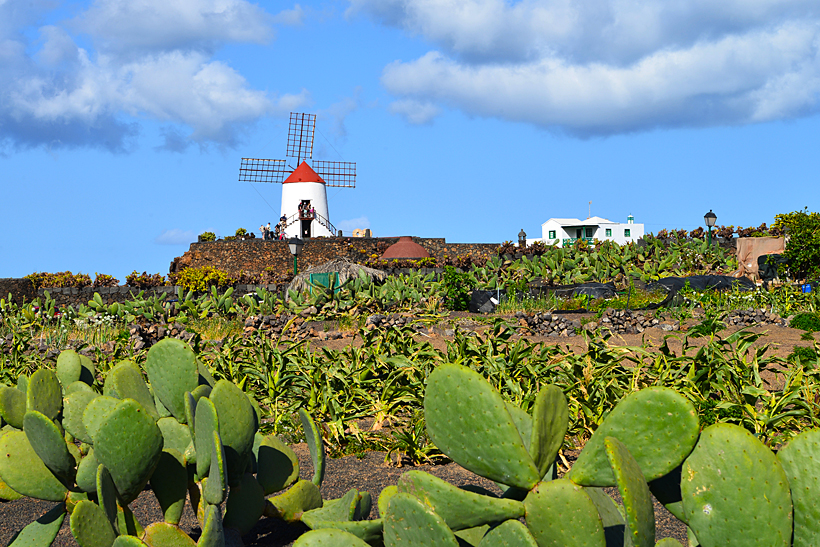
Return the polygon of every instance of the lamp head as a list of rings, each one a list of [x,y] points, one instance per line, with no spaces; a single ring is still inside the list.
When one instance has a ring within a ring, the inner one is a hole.
[[[717,217],[710,208],[710,211],[704,215],[704,219],[707,226],[708,227],[714,227],[716,222]]]
[[[293,237],[288,240],[288,246],[290,251],[292,255],[297,256],[297,257],[301,255],[302,249],[304,245],[304,241],[297,237]]]

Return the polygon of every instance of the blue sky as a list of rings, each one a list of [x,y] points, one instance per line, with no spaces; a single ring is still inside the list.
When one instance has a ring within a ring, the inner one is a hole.
[[[168,264],[205,230],[229,236],[240,226],[252,231],[279,216],[281,186],[237,183],[240,157],[284,158],[289,111],[317,113],[315,159],[358,162],[356,189],[329,189],[330,220],[343,231],[368,227],[378,236],[418,235],[456,242],[499,242],[515,238],[521,228],[534,237],[549,217],[586,217],[590,200],[592,215],[623,221],[630,212],[653,233],[663,228],[696,228],[711,208],[721,224],[748,226],[772,221],[776,213],[819,208],[817,188],[820,81],[820,6],[816,0],[635,0],[519,0],[366,0],[250,3],[243,0],[32,0],[0,0],[0,277],[18,277],[37,271],[101,272],[123,278],[133,270],[167,273]]]

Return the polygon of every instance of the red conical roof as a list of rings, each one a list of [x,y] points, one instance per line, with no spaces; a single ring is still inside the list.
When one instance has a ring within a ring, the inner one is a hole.
[[[304,160],[282,183],[307,182],[317,182],[326,183]]]
[[[412,241],[411,237],[407,236],[401,236],[397,242],[386,249],[381,258],[384,259],[417,259],[430,257],[429,253],[420,245]]]

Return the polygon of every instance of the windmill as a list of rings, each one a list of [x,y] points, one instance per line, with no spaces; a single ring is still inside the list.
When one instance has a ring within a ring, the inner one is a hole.
[[[287,159],[269,159],[242,158],[239,174],[239,182],[264,183],[282,183],[281,213],[287,237],[297,236],[304,238],[323,236],[330,237],[336,235],[336,230],[329,220],[326,187],[355,188],[356,174],[356,164],[352,162],[340,162],[315,160],[312,167],[306,161],[312,159],[316,114],[290,113],[286,154]]]

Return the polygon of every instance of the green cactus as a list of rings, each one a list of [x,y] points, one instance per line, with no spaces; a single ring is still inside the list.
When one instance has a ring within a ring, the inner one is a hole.
[[[318,487],[312,481],[300,480],[288,490],[282,494],[268,499],[268,502],[265,508],[265,515],[271,517],[277,517],[289,522],[294,522],[299,520],[304,512],[321,507],[323,503]]]
[[[648,481],[664,476],[680,464],[691,452],[698,438],[699,430],[697,414],[693,404],[671,389],[660,387],[651,387],[631,394],[618,403],[589,440],[570,471],[568,478],[577,484],[585,486],[615,486],[615,479],[606,456],[604,441],[606,437],[613,437],[622,441],[635,458]]]
[[[222,523],[222,518],[220,506],[214,505],[208,505],[205,510],[204,519],[204,523],[202,527],[202,534],[197,544],[198,547],[224,547],[225,541]]]
[[[383,519],[384,535],[385,544],[392,547],[417,547],[433,545],[443,547],[457,547],[458,543],[454,534],[447,526],[443,519],[428,506],[414,496],[400,492],[394,495],[390,501],[387,513]]]
[[[445,454],[464,467],[482,476],[504,484],[530,490],[541,477],[502,398],[483,377],[468,368],[458,365],[446,364],[437,368],[430,374],[424,400],[425,417],[430,438]]]
[[[368,543],[350,533],[336,529],[322,529],[308,532],[300,536],[294,544],[294,547],[369,547]]]
[[[815,429],[799,434],[776,454],[788,478],[792,498],[794,517],[793,547],[806,547],[820,544],[820,506],[818,506],[816,497],[820,489],[820,430]]]
[[[98,397],[97,392],[80,390],[69,392],[67,388],[64,401],[63,416],[63,426],[72,436],[84,443],[92,443],[93,441],[84,424],[84,412],[91,401]]]
[[[552,546],[559,547],[605,547],[606,543],[603,525],[595,505],[583,488],[564,478],[551,481],[539,483],[529,494],[524,501],[526,512],[525,518],[528,528],[540,547]]]
[[[127,360],[120,362],[111,369],[108,374],[105,381],[105,386],[110,386],[110,390],[115,394],[111,395],[120,399],[130,398],[135,400],[156,420],[160,417],[154,403],[154,399],[148,387],[138,366],[132,361]]]
[[[223,522],[224,527],[237,529],[241,535],[247,534],[263,515],[266,505],[265,493],[255,478],[250,474],[244,474],[237,485],[230,488],[230,492],[227,498],[226,509]]]
[[[508,520],[487,533],[478,544],[478,547],[538,547],[535,539],[524,524],[517,520]]]
[[[210,399],[203,397],[196,403],[196,412],[194,433],[193,437],[197,455],[196,468],[196,475],[202,477],[206,475],[210,467],[213,438],[213,433],[219,431],[218,419],[216,410]]]
[[[632,543],[636,547],[653,547],[655,542],[655,525],[654,510],[650,491],[639,466],[624,444],[614,437],[607,437],[604,442],[606,453],[624,503],[625,519]]]
[[[28,382],[26,397],[26,409],[39,411],[43,414],[50,420],[56,419],[62,408],[62,388],[55,372],[49,369],[38,369],[31,377]]]
[[[126,505],[135,499],[148,481],[159,460],[163,444],[162,434],[154,421],[141,405],[132,399],[127,399],[119,402],[101,424],[94,438],[95,458],[109,470],[121,500]]]
[[[522,517],[525,511],[524,504],[516,500],[495,498],[459,489],[443,480],[423,472],[410,470],[402,475],[398,484],[398,492],[414,495],[430,507],[444,520],[451,530],[455,531]]]
[[[96,491],[99,506],[104,510],[105,514],[115,533],[119,536],[118,512],[117,491],[110,473],[101,463],[98,467],[96,479]]]
[[[22,495],[44,500],[58,502],[64,501],[68,491],[65,485],[51,472],[37,455],[23,431],[11,431],[0,437],[0,478],[12,489]]]
[[[325,451],[320,431],[311,417],[305,410],[300,408],[298,412],[304,430],[314,469],[314,473],[312,481],[317,487],[321,486],[325,473]]]
[[[182,454],[187,450],[192,443],[190,431],[187,425],[182,424],[172,417],[161,418],[156,422],[161,432],[163,439],[163,445],[164,449],[173,449]]]
[[[218,431],[212,431],[212,439],[210,461],[210,466],[208,474],[208,478],[204,480],[203,492],[203,496],[206,502],[212,505],[220,505],[225,499],[227,491],[227,469],[225,463],[225,451]]]
[[[293,451],[274,435],[263,436],[257,432],[255,436],[253,451],[256,463],[257,479],[264,491],[265,496],[280,491],[294,483],[299,478],[299,468],[298,459]]]
[[[71,514],[70,521],[70,528],[73,535],[80,547],[111,547],[116,538],[116,534],[103,509],[93,502],[84,500],[78,503]]]
[[[14,536],[9,544],[9,547],[44,546],[51,545],[56,537],[64,521],[66,513],[66,505],[62,503],[54,507],[35,521],[31,523],[21,530]]]
[[[792,502],[786,474],[776,457],[770,450],[743,428],[730,424],[719,423],[705,428],[695,449],[683,464],[681,488],[686,521],[703,547],[743,545],[757,545],[770,547],[789,546],[792,534]]]
[[[200,382],[199,364],[193,352],[185,342],[172,338],[166,338],[153,345],[148,352],[145,367],[150,382],[155,396],[174,417],[181,422],[185,422],[185,393],[194,391]]]
[[[178,527],[165,522],[158,522],[150,525],[145,529],[143,540],[149,547],[193,547],[197,544],[187,534]]]
[[[121,401],[116,398],[104,395],[93,398],[89,401],[83,411],[83,416],[82,421],[88,441],[80,437],[76,437],[85,442],[94,443],[96,435],[99,429],[109,415],[117,406]]]
[[[255,413],[252,406],[244,392],[234,384],[225,380],[221,380],[216,383],[209,397],[213,404],[218,418],[219,431],[225,452],[228,479],[230,484],[238,483],[248,465],[253,446],[256,429]]]
[[[0,415],[5,422],[12,427],[19,430],[23,428],[23,421],[26,410],[26,397],[25,393],[18,389],[5,386],[0,386]]]
[[[158,464],[151,477],[150,484],[163,512],[165,522],[172,524],[178,524],[183,512],[188,486],[188,474],[181,454],[173,448],[165,448],[161,454]]]
[[[24,430],[31,447],[46,467],[58,477],[65,484],[70,487],[74,482],[74,477],[76,470],[76,462],[69,450],[63,435],[54,422],[41,413],[35,410],[30,410],[24,415]]]
[[[545,476],[549,468],[554,462],[563,443],[569,423],[567,400],[563,392],[556,386],[548,385],[541,389],[536,397],[533,413],[532,424],[532,434],[529,446],[529,451],[537,467],[540,477]]]

